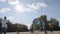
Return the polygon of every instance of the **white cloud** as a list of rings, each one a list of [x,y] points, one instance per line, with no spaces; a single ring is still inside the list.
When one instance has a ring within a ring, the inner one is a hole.
[[[7,18],[8,20],[13,21],[14,17],[12,16],[8,16]]]
[[[6,11],[10,11],[10,9],[8,8],[0,8],[0,12],[3,13],[8,12]]]
[[[20,4],[19,0],[8,0],[8,2],[11,6],[12,5],[13,8],[15,12],[21,13],[19,12],[25,12],[24,7],[22,4]]]
[[[29,3],[28,6],[29,8],[34,9],[39,9],[39,3],[33,3],[30,5]]]
[[[19,4],[19,0],[8,0],[8,2],[10,5],[14,5]]]
[[[35,10],[31,8],[25,8],[25,11],[31,12]]]
[[[24,8],[25,7],[19,4],[18,4],[14,6],[14,10],[17,12],[25,12]]]
[[[20,13],[21,12],[26,12],[26,11],[30,12],[38,10],[41,8],[46,8],[47,7],[46,3],[42,2],[38,2],[30,4],[27,4],[27,8],[26,6],[25,8],[23,4],[20,4],[20,0],[7,0],[8,2],[8,4],[12,5],[12,6],[15,11],[16,12]],[[5,12],[10,10],[11,9],[2,8],[1,10],[0,8],[0,12],[5,13]],[[0,0],[1,1],[6,1],[4,0]]]
[[[27,7],[22,6],[24,5],[18,4],[14,5],[14,10],[17,12],[27,12],[25,11],[31,12],[35,10],[37,10],[41,8],[46,8],[47,6],[45,3],[41,2],[42,3],[38,2],[37,3],[27,4]]]
[[[7,0],[5,0],[0,0],[0,2],[3,2]]]
[[[23,7],[25,6],[22,4],[21,5],[19,0],[8,0],[8,2],[11,6],[12,4],[12,6],[15,11],[16,12],[21,13],[22,12],[23,13],[29,11],[27,12],[31,12],[37,10],[41,8],[46,8],[47,7],[46,3],[40,2],[42,3],[38,2],[30,4],[27,4],[27,7]]]
[[[28,4],[27,7],[29,8],[25,8],[25,11],[27,11],[31,12],[35,10],[38,10],[39,8],[39,3],[31,3],[33,4]]]
[[[11,5],[16,12],[24,12],[23,7],[24,6],[20,5],[19,0],[7,0],[8,4]],[[9,11],[9,9],[3,8],[0,10],[0,12],[4,13],[8,11]],[[0,0],[2,1],[4,0]]]
[[[27,11],[31,11],[29,12],[40,9],[41,8],[46,8],[47,6],[45,3],[41,2],[42,3],[38,2],[36,3],[28,4],[27,6],[29,7],[24,9]]]
[[[42,3],[44,2],[40,3],[40,7],[46,8],[47,7],[46,3]]]

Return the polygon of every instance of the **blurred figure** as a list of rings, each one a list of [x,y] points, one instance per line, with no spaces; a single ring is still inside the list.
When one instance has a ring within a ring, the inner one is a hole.
[[[49,23],[48,26],[49,24],[49,28],[52,33],[53,31],[53,23]]]
[[[43,22],[43,31],[45,31],[45,34],[47,34],[46,24],[47,23]]]
[[[18,34],[19,34],[19,25],[18,24],[16,25],[17,31],[16,29],[17,33]]]
[[[32,34],[34,33],[33,24],[32,24],[30,28]]]
[[[46,29],[47,23],[47,16],[45,15],[41,15],[40,19],[42,23],[43,29],[43,30],[45,33],[46,34],[47,34],[47,27]]]
[[[7,29],[7,25],[9,21],[5,18],[8,18],[5,16],[3,20],[2,18],[1,25],[2,23],[1,29],[1,33],[0,34],[2,34],[2,32],[5,34],[6,34]]]

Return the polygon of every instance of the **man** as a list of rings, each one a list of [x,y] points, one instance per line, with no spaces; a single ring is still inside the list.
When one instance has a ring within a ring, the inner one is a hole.
[[[33,34],[34,30],[33,29],[33,23],[30,28],[32,34]]]
[[[48,26],[49,24],[49,28],[52,33],[53,31],[53,23],[49,23]]]
[[[43,31],[45,31],[45,34],[47,34],[46,23],[47,22],[43,22]]]
[[[47,34],[47,27],[46,29],[47,23],[47,16],[46,15],[42,15],[40,19],[42,23],[43,29],[44,32],[45,30],[45,34]]]
[[[17,33],[18,34],[19,34],[19,25],[17,23],[17,31],[16,29]]]
[[[4,18],[1,22],[2,26],[1,24],[1,33],[0,34],[2,34],[2,32],[5,34],[6,34],[7,28],[8,20],[5,19],[8,17],[4,17]]]

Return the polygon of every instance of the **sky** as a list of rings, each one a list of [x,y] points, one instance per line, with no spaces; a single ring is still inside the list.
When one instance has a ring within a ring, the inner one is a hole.
[[[60,12],[60,0],[0,0],[0,18],[4,18],[2,17],[7,16],[7,19],[11,21],[13,24],[16,23],[22,24],[26,24],[28,27],[29,28],[33,21],[33,19],[40,17],[42,15],[47,15],[47,19],[49,19],[53,17],[54,18],[55,18],[60,21],[60,17],[59,19],[60,15],[59,16]]]

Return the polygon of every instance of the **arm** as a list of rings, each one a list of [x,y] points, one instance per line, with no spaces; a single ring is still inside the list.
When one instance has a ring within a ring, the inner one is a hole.
[[[0,29],[2,25],[2,19],[0,22]]]
[[[10,23],[7,19],[7,23],[6,24],[8,25]]]

